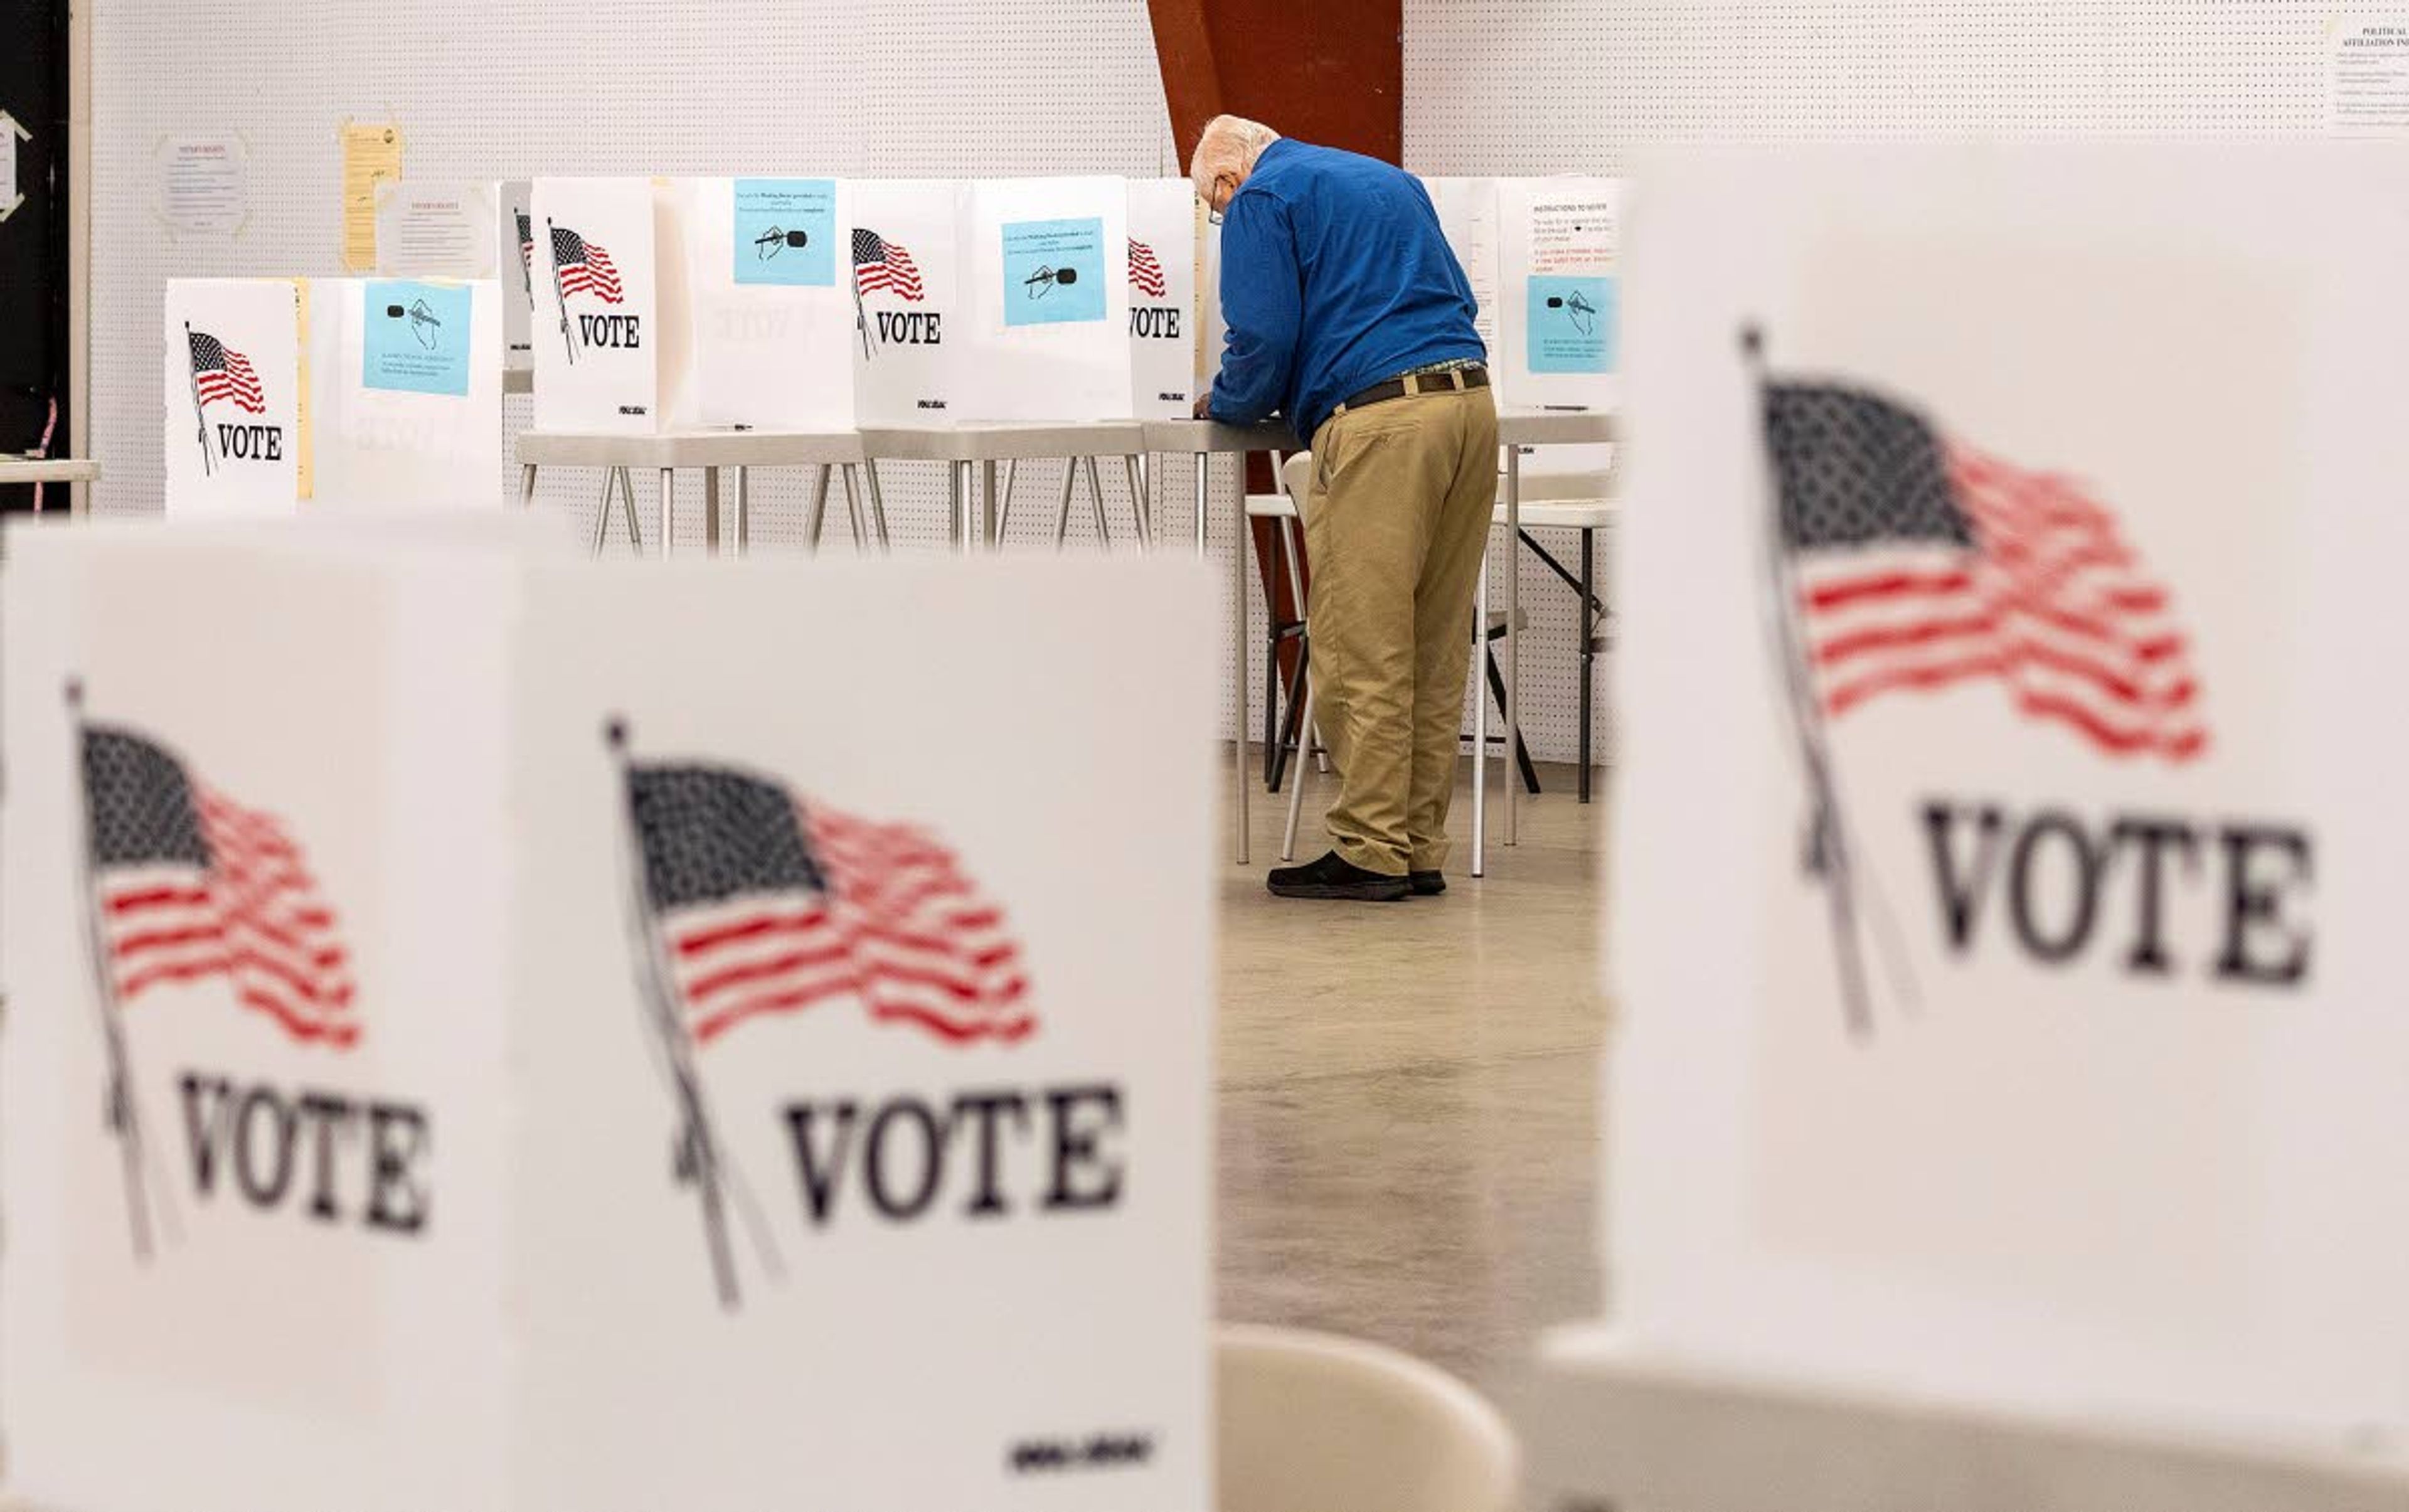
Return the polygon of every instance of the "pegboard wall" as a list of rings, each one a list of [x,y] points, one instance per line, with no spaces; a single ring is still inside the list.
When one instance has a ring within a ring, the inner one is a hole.
[[[92,447],[106,468],[93,502],[104,514],[156,512],[163,488],[159,364],[164,281],[170,277],[339,274],[339,124],[347,118],[399,124],[406,178],[439,182],[580,174],[815,172],[864,177],[1178,173],[1145,6],[1134,0],[937,0],[905,6],[858,0],[522,0],[479,8],[450,0],[227,5],[198,0],[98,0],[94,18]],[[238,135],[248,150],[249,220],[237,238],[172,242],[155,214],[157,146],[169,136]],[[944,468],[934,465],[886,464],[880,471],[898,549],[936,548],[945,533]],[[755,549],[801,549],[810,497],[804,469],[755,470]],[[1015,538],[1050,534],[1060,464],[1023,468],[1015,501]],[[597,471],[546,469],[538,507],[570,512],[590,532],[601,488]],[[1184,458],[1158,466],[1152,485],[1184,540],[1193,473]],[[1212,520],[1213,546],[1225,582],[1237,497],[1225,462]],[[680,547],[700,547],[700,477],[680,480]],[[1127,543],[1129,503],[1118,467],[1104,468],[1116,541]],[[656,480],[635,479],[648,546],[658,525]],[[831,550],[850,551],[840,490],[828,521]],[[505,427],[512,436],[531,423],[529,399],[506,399]],[[516,468],[496,480],[497,497],[516,501]],[[1081,541],[1093,539],[1083,498],[1072,526]]]
[[[1637,155],[1663,148],[1872,139],[2309,135],[2324,129],[2324,36],[2340,0],[1405,0],[1405,147],[1406,166],[1429,174],[1629,173]],[[1575,597],[1557,582],[1526,561],[1520,587],[1534,622],[1523,657],[1524,717],[1535,750],[1547,756],[1567,752],[1578,688]],[[1601,727],[1600,749],[1611,755],[1610,728]],[[1600,661],[1601,690],[1612,657]]]

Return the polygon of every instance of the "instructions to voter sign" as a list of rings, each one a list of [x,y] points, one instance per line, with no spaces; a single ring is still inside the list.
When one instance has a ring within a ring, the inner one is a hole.
[[[469,393],[472,331],[471,293],[468,286],[404,281],[371,281],[365,290],[364,387],[374,390],[462,396]]]
[[[1106,311],[1103,221],[1099,218],[1006,223],[1002,228],[1004,325],[1009,326],[1104,321]]]
[[[832,180],[738,179],[733,183],[733,279],[736,284],[829,287],[835,285],[836,186]]]
[[[1605,374],[1616,367],[1619,318],[1618,280],[1601,276],[1535,275],[1528,280],[1527,336],[1529,370],[1540,374]]]

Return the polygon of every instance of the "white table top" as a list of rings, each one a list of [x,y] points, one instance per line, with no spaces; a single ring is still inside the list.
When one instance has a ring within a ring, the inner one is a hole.
[[[1612,411],[1509,409],[1499,410],[1499,438],[1502,445],[1573,444],[1612,442],[1619,439],[1617,417]]]
[[[1284,420],[1269,420],[1243,425],[1199,419],[1159,419],[1143,422],[1147,452],[1167,454],[1239,453],[1261,451],[1291,452],[1304,449]]]
[[[1075,422],[968,422],[938,425],[865,427],[860,434],[869,455],[880,459],[925,461],[978,462],[1079,456],[1132,455],[1147,450],[1143,425],[1132,420]]]
[[[0,455],[0,484],[66,482],[92,482],[100,477],[99,464],[90,460],[60,458],[33,459]]]
[[[650,468],[797,466],[858,463],[865,458],[862,434],[854,430],[803,431],[715,429],[649,434],[594,433],[527,430],[517,437],[517,457],[521,465],[646,468]]]

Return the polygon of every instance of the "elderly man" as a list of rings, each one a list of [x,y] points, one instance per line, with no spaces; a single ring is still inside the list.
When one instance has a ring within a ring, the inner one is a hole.
[[[1219,373],[1198,413],[1238,424],[1283,412],[1315,457],[1304,522],[1312,574],[1310,658],[1318,719],[1341,772],[1339,798],[1326,816],[1334,849],[1312,864],[1272,871],[1268,888],[1281,897],[1383,900],[1441,893],[1476,592],[1495,496],[1497,426],[1471,290],[1421,183],[1398,168],[1363,156],[1288,140],[1259,123],[1223,115],[1208,124],[1190,165],[1197,192],[1223,221],[1221,293],[1229,337]]]

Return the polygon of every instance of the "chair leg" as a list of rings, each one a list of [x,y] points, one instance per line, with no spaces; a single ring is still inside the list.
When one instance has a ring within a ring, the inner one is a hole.
[[[1507,734],[1528,794],[1536,796],[1542,792],[1535,765],[1517,729],[1509,727]],[[1493,650],[1485,648],[1483,654],[1491,689],[1501,710],[1506,706],[1506,690],[1503,676]]]
[[[1281,855],[1283,861],[1294,862],[1303,798],[1307,779],[1307,764],[1300,758],[1295,770],[1287,811]],[[1305,738],[1303,732],[1310,731],[1313,727],[1313,708],[1314,689],[1305,662],[1300,657],[1298,676],[1302,697],[1301,702],[1300,742]]]
[[[1310,706],[1305,696],[1309,670],[1310,644],[1309,635],[1300,628],[1293,638],[1298,645],[1294,685],[1287,698],[1285,713],[1278,727],[1277,757],[1273,765],[1269,790],[1277,794],[1286,777],[1291,757],[1301,763],[1308,750],[1306,742],[1311,724],[1305,713]]]

